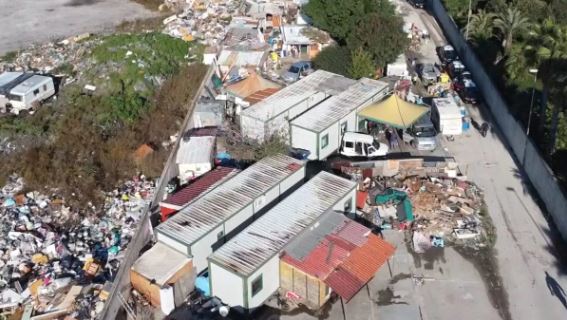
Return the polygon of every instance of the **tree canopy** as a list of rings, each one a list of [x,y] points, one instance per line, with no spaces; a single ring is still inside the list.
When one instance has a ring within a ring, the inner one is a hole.
[[[349,49],[347,47],[334,45],[325,48],[317,55],[313,61],[314,67],[317,69],[321,69],[338,74],[345,76],[349,76],[350,74],[349,70],[351,62],[351,57]]]
[[[360,22],[353,33],[351,33],[347,40],[348,46],[352,49],[362,48],[371,54],[375,62],[380,66],[384,66],[388,63],[393,62],[406,49],[409,44],[409,40],[403,30],[403,22],[402,18],[394,15],[388,15],[381,13],[373,13],[365,16]]]

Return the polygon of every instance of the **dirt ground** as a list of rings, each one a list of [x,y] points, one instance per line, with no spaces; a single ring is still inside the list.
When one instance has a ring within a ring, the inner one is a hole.
[[[22,0],[15,1],[10,0],[0,0],[0,26],[0,55],[33,44],[88,32],[98,32],[111,28],[125,20],[131,20],[151,17],[156,14],[146,9],[141,5],[127,0]]]

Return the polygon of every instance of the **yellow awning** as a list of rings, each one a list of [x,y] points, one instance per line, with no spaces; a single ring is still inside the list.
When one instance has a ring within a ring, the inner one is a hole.
[[[404,101],[395,94],[382,101],[369,106],[365,108],[358,113],[359,116],[377,122],[398,128],[407,128],[417,121],[420,117],[427,113],[429,109],[426,107],[421,106]]]

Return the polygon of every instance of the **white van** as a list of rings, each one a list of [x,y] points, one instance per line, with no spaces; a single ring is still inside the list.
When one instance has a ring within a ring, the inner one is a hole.
[[[342,138],[341,146],[339,151],[341,155],[348,157],[369,157],[367,158],[385,156],[389,150],[388,146],[375,140],[371,135],[352,132],[345,132]]]

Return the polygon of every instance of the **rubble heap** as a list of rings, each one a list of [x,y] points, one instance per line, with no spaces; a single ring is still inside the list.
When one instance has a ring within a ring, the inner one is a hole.
[[[84,41],[88,38],[90,38],[90,34],[83,34],[56,42],[48,42],[44,44],[33,46],[17,53],[14,58],[7,61],[0,61],[0,73],[6,71],[33,71],[41,73],[66,73],[74,70],[77,71],[85,70],[87,66],[90,62],[85,59],[87,52],[100,43],[99,41]],[[65,66],[69,66],[69,70],[64,70]]]
[[[471,239],[477,241],[482,232],[483,193],[475,184],[462,179],[443,177],[420,177],[416,176],[404,178],[387,178],[379,177],[372,181],[367,180],[365,184],[368,188],[368,199],[363,211],[367,220],[386,228],[409,228],[427,236],[446,240],[452,242]],[[407,199],[411,202],[411,208],[403,208],[403,203],[400,196],[389,201],[378,201],[376,200],[392,194],[407,195]]]
[[[0,271],[0,308],[17,310],[23,308],[17,305],[31,306],[36,314],[59,312],[63,315],[73,313],[76,318],[85,319],[94,318],[102,309],[126,248],[133,236],[144,209],[154,191],[155,183],[142,175],[135,177],[118,188],[107,194],[103,208],[98,209],[92,205],[87,211],[77,211],[65,206],[65,201],[54,193],[50,196],[35,191],[24,193],[24,184],[22,178],[14,177],[0,191]]]

